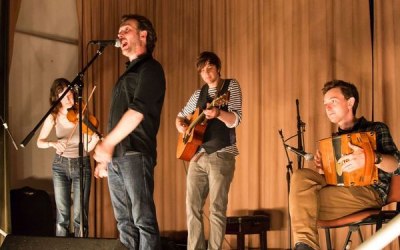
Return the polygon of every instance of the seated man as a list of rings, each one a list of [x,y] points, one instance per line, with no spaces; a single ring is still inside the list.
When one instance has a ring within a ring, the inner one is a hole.
[[[324,176],[310,169],[301,169],[295,172],[292,177],[289,201],[291,220],[295,245],[296,250],[320,249],[317,225],[317,219],[328,220],[334,219],[369,208],[379,208],[385,205],[392,175],[400,175],[400,154],[392,138],[388,127],[385,123],[367,121],[364,117],[356,118],[356,112],[359,100],[357,88],[353,84],[338,80],[326,82],[323,89],[325,110],[330,121],[338,125],[338,132],[334,135],[371,131],[376,133],[375,165],[378,169],[378,183],[367,186],[354,186],[348,187],[327,185]],[[342,164],[342,172],[349,172],[364,167],[366,157],[363,148],[350,144],[353,153],[343,156],[338,160],[338,164]],[[317,168],[322,168],[321,152],[317,151],[314,160]]]

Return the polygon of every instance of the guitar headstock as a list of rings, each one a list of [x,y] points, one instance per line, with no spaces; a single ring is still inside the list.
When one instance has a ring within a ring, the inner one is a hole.
[[[221,106],[223,106],[229,103],[230,92],[228,91],[226,92],[222,95],[214,99],[211,103],[210,107]]]

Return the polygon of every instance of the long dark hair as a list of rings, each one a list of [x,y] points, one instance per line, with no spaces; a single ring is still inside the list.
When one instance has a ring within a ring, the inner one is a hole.
[[[49,101],[51,106],[53,106],[59,98],[59,93],[60,95],[63,91],[70,83],[67,79],[63,78],[58,78],[54,80],[50,89],[50,94]],[[57,116],[57,115],[62,105],[60,101],[57,106],[52,110],[52,114],[54,117]],[[76,100],[76,96],[74,92],[74,101]]]

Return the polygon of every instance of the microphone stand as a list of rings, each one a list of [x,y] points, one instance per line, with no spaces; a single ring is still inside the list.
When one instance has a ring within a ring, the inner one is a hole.
[[[292,162],[290,159],[287,149],[283,134],[282,130],[279,130],[279,132],[286,155],[288,163],[286,166],[287,171],[286,174],[287,187],[288,199],[288,206],[287,210],[288,216],[288,235],[289,249],[291,250],[292,243],[291,242],[291,222],[289,206],[289,196],[290,192],[291,174],[293,173]]]
[[[83,84],[82,80],[86,71],[92,63],[96,60],[98,56],[102,54],[104,50],[107,45],[101,45],[93,57],[71,82],[67,87],[67,90],[61,95],[33,129],[25,138],[21,143],[20,146],[24,148],[30,141],[39,127],[41,126],[44,121],[51,112],[57,106],[67,93],[75,87],[78,89],[78,115],[79,137],[79,155],[80,177],[80,237],[84,237],[84,229],[85,219],[83,215],[84,210],[83,207],[84,200],[83,191],[83,145],[82,122],[82,96]]]
[[[299,101],[300,100],[296,99],[297,121],[297,132],[298,146],[297,148],[302,151],[303,149],[304,151],[303,144],[303,139],[302,134],[305,130],[305,123],[301,121],[300,113],[299,108]],[[303,165],[304,162],[302,157],[301,156],[297,156],[298,165],[298,169],[301,169]]]
[[[285,152],[287,159],[288,163],[286,167],[287,169],[286,176],[288,195],[288,211],[287,209],[288,217],[288,235],[289,249],[291,250],[292,243],[291,242],[291,222],[289,206],[290,185],[291,181],[291,175],[293,172],[292,163],[293,163],[290,159],[288,152],[288,148],[285,142],[297,136],[298,142],[298,148],[297,148],[299,151],[303,151],[303,138],[302,134],[305,130],[305,123],[301,121],[299,109],[299,101],[300,100],[296,99],[297,121],[297,134],[294,135],[285,140],[283,134],[282,130],[279,130],[279,132]],[[302,169],[303,157],[299,155],[297,156],[298,164],[298,168]]]

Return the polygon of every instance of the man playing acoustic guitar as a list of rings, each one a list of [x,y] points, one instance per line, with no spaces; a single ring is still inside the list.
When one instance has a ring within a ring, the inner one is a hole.
[[[381,122],[368,122],[364,117],[356,118],[356,111],[358,106],[359,98],[357,89],[353,84],[339,80],[335,80],[325,83],[323,90],[325,111],[330,121],[338,125],[338,133],[334,136],[345,135],[350,138],[354,133],[371,132],[376,135],[376,151],[370,157],[366,150],[351,143],[347,143],[352,153],[344,154],[337,159],[336,165],[340,166],[339,176],[345,173],[351,173],[364,167],[368,159],[371,158],[371,164],[378,168],[378,181],[366,185],[344,186],[328,185],[326,179],[318,173],[310,169],[301,169],[295,172],[292,177],[289,199],[290,212],[295,246],[295,250],[301,250],[320,249],[317,226],[317,219],[326,220],[334,219],[370,208],[379,208],[385,205],[392,175],[400,175],[400,153],[394,143],[387,125]],[[314,159],[317,168],[325,168],[323,152],[318,151]]]
[[[221,249],[225,232],[226,222],[226,214],[229,188],[234,175],[235,163],[235,156],[239,154],[236,142],[235,128],[239,125],[242,115],[242,96],[240,87],[237,81],[232,79],[222,79],[220,75],[221,65],[219,57],[214,52],[202,52],[197,61],[198,72],[205,83],[201,89],[195,91],[186,105],[178,115],[176,119],[176,127],[181,134],[178,144],[178,158],[190,161],[187,177],[186,207],[188,231],[188,249]],[[210,194],[210,233],[208,241],[208,248],[205,244],[205,238],[203,230],[203,207],[209,192]],[[183,157],[180,151],[185,152]]]

